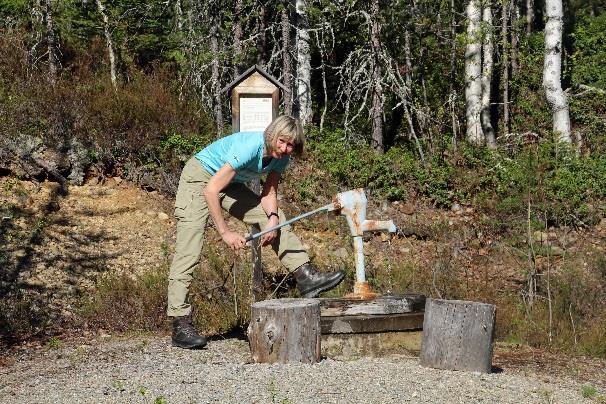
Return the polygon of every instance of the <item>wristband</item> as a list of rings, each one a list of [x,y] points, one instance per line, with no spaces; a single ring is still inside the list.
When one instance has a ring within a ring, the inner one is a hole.
[[[277,212],[272,212],[268,214],[267,213],[267,217],[269,220],[272,216],[276,216],[279,220],[279,216]]]

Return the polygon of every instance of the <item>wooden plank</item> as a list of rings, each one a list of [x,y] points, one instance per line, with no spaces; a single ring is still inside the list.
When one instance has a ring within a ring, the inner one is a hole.
[[[496,306],[484,303],[454,300],[428,299],[426,304],[422,345],[420,360],[421,365],[428,367],[443,369],[473,371],[490,373],[492,368],[493,343],[495,327],[496,311]]]
[[[359,315],[379,315],[408,313],[416,311],[422,311],[425,304],[425,296],[417,294],[407,294],[403,295],[383,296],[370,300],[365,300],[341,298],[320,298],[321,316],[336,316]]]
[[[251,319],[248,329],[248,334],[252,358],[255,363],[315,363],[320,361],[321,354],[320,314],[319,301],[312,299],[273,299],[252,304]]]
[[[322,355],[337,360],[348,360],[360,358],[361,356],[368,357],[380,357],[393,354],[408,354],[418,356],[421,347],[422,331],[414,330],[407,330],[405,331],[366,333],[332,334],[323,334],[321,337],[321,347]]]
[[[322,334],[361,333],[387,332],[394,331],[421,330],[423,326],[423,312],[415,312],[413,313],[390,314],[384,315],[359,315],[337,316],[321,316],[320,319],[321,330]]]

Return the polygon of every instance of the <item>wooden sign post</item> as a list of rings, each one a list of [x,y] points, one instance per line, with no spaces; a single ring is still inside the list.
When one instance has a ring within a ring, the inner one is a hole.
[[[278,116],[280,90],[289,91],[279,81],[270,75],[258,65],[254,65],[236,78],[221,91],[231,93],[232,128],[232,132],[264,131],[267,126]],[[262,273],[261,252],[259,239],[254,239],[252,243],[253,277],[252,275],[252,301],[257,301],[263,298],[262,294]],[[259,181],[255,180],[250,184],[253,191],[260,195],[261,190]],[[250,229],[251,234],[259,232],[258,226],[254,226]]]

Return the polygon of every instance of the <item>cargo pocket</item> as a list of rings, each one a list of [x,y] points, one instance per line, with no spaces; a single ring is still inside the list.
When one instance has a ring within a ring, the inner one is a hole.
[[[177,220],[188,222],[194,222],[198,221],[204,224],[207,217],[207,207],[203,196],[199,190],[192,191],[191,189],[186,189],[182,191],[178,191],[176,198],[174,215]]]

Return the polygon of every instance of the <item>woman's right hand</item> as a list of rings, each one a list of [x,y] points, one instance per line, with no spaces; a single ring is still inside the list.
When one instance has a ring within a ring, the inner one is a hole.
[[[237,233],[227,230],[222,235],[223,240],[231,249],[236,250],[240,249],[245,247],[246,241],[244,237]]]

